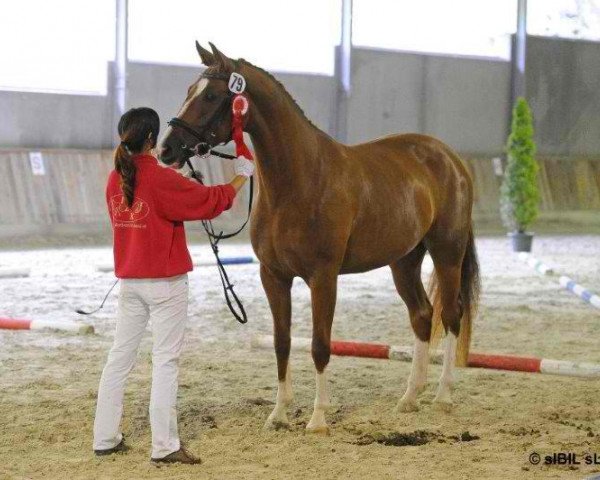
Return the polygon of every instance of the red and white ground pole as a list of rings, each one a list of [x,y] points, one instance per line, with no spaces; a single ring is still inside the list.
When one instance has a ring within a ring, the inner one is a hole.
[[[7,318],[0,318],[0,329],[17,330],[53,330],[84,334],[93,333],[94,329],[92,325],[83,324],[72,322],[62,322],[39,320],[30,320]]]
[[[556,375],[581,377],[586,378],[600,378],[600,364],[554,360],[531,357],[478,353],[469,353],[467,366],[471,368],[481,368]],[[412,347],[347,341],[331,341],[331,353],[334,355],[384,359],[408,362],[412,361],[413,353]],[[253,348],[273,348],[273,337],[268,335],[261,335],[252,337],[251,344]],[[292,338],[292,350],[310,351],[311,345],[311,340],[307,338]],[[430,354],[432,363],[442,364],[443,352],[439,350]]]

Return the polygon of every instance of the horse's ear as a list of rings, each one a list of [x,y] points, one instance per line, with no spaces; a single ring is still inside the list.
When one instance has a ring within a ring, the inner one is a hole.
[[[197,40],[196,43],[196,48],[203,64],[204,65],[208,67],[212,65],[216,62],[215,61],[213,54],[201,46]]]
[[[234,69],[234,65],[231,59],[230,59],[217,49],[213,43],[209,42],[215,62],[219,67],[220,71],[232,72]]]

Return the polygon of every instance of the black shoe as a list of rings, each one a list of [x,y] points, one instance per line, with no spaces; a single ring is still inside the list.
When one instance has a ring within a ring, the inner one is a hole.
[[[129,450],[129,447],[125,444],[124,439],[123,437],[119,444],[112,448],[108,449],[94,450],[95,455],[98,456],[105,456],[117,453],[123,453]]]

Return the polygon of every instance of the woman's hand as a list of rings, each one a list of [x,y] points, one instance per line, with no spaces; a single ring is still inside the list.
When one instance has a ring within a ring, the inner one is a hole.
[[[253,175],[255,167],[253,161],[249,160],[242,156],[240,156],[234,160],[234,168],[235,174],[241,176],[250,177]]]
[[[236,175],[230,183],[234,188],[236,192],[240,190],[243,186],[249,177],[251,177],[254,172],[255,167],[254,162],[249,160],[244,157],[239,157],[234,160],[234,171]]]

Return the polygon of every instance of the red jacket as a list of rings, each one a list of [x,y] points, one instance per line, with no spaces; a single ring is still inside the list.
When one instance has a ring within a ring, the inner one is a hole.
[[[113,230],[113,236],[115,273],[118,278],[164,278],[178,275],[191,271],[193,266],[186,242],[184,221],[212,219],[231,207],[236,191],[231,185],[205,186],[184,177],[170,168],[165,168],[159,165],[154,157],[149,155],[137,155],[132,158],[137,167],[134,201],[132,206],[128,207],[123,195],[120,184],[120,177],[116,171],[111,171],[106,188],[106,199]]]

